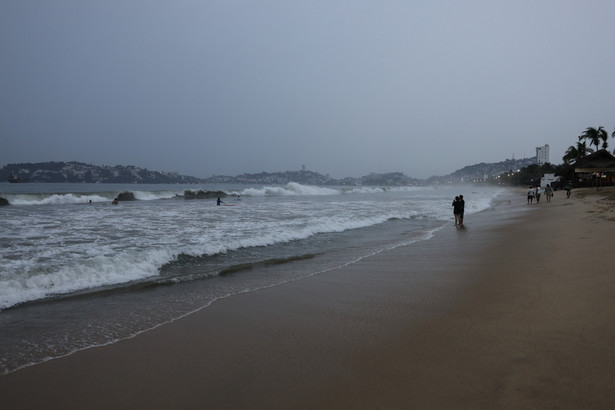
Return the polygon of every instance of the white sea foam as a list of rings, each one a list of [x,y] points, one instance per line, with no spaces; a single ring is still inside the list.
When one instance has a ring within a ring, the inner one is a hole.
[[[388,192],[402,192],[406,193],[420,191],[424,191],[430,188],[422,187],[403,186],[399,187],[383,187],[361,186],[357,186],[359,187],[345,188],[344,193],[355,193],[376,194],[380,194]]]
[[[170,199],[176,197],[178,194],[178,192],[170,191],[159,191],[155,192],[147,191],[133,191],[136,200],[149,200]]]
[[[90,202],[88,201],[97,202],[105,202],[109,201],[109,198],[93,194],[73,194],[70,193],[66,194],[40,194],[34,195],[32,194],[4,195],[11,205],[55,205],[78,204],[85,204]]]
[[[110,192],[103,195],[94,193],[82,194],[67,193],[49,194],[10,194],[4,195],[11,205],[55,205],[78,204],[85,204],[90,202],[94,203],[109,202],[120,192]],[[161,191],[157,192],[147,191],[132,191],[136,200],[142,200],[147,201],[163,199],[170,199],[176,197],[180,192],[168,191]]]
[[[257,196],[265,196],[269,195],[284,196],[315,196],[338,195],[342,192],[337,189],[313,186],[303,185],[291,182],[283,187],[269,186],[261,188],[247,188],[240,192],[242,195]]]
[[[160,274],[160,268],[182,254],[195,256],[220,254],[244,248],[264,247],[306,239],[324,233],[336,233],[377,225],[392,219],[446,221],[452,219],[452,200],[457,193],[455,188],[404,187],[386,188],[361,187],[343,188],[324,188],[291,183],[281,187],[246,188],[238,191],[245,197],[233,207],[215,207],[215,201],[155,201],[176,196],[176,191],[133,191],[138,201],[112,206],[84,206],[66,211],[65,206],[80,203],[109,201],[108,194],[76,194],[72,193],[13,195],[12,204],[53,204],[53,207],[3,207],[0,229],[4,235],[0,239],[0,309],[24,302],[66,293],[154,278]],[[498,190],[479,189],[465,193],[467,215],[487,209]]]
[[[222,297],[263,288],[325,272],[393,248],[428,239],[452,220],[452,201],[455,195],[464,194],[468,223],[472,224],[472,214],[488,208],[498,191],[494,189],[461,187],[318,187],[290,184],[280,187],[218,187],[214,189],[243,195],[243,201],[232,201],[233,207],[216,206],[215,200],[179,200],[185,190],[170,186],[137,186],[113,186],[104,191],[93,184],[64,185],[57,192],[20,194],[25,204],[38,206],[0,206],[0,310],[23,302],[58,296],[61,303],[33,305],[0,316],[6,329],[18,318],[20,324],[0,336],[0,374],[80,350],[126,338],[204,307]],[[244,263],[256,269],[214,279],[193,281],[187,286],[148,287],[148,292],[133,291],[127,284],[148,285],[152,282],[175,283],[207,277]],[[260,261],[289,259],[303,255],[316,255],[306,260],[259,269]],[[106,296],[62,300],[62,294],[89,293],[102,287]],[[109,200],[124,191],[134,192],[136,200],[112,206]],[[91,199],[104,204],[80,205]],[[80,192],[68,192],[74,187]]]

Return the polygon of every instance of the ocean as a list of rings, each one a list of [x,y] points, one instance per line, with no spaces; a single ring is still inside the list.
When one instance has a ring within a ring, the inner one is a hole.
[[[321,274],[386,250],[431,239],[438,230],[453,225],[452,201],[457,194],[464,194],[466,216],[486,210],[505,190],[489,186],[375,187],[319,187],[290,183],[284,186],[119,185],[105,184],[4,184],[0,185],[0,197],[7,199],[11,205],[0,207],[0,372],[5,373],[81,350],[129,338],[202,309],[219,299]],[[224,204],[217,206],[215,197],[190,200],[199,190],[223,193]],[[120,192],[132,193],[134,200],[110,204]]]

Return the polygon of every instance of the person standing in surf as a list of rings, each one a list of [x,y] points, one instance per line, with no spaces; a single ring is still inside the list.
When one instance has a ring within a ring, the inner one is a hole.
[[[219,196],[217,199],[217,206],[220,206],[221,204],[225,204],[224,203],[220,198]]]
[[[454,216],[455,218],[455,226],[457,227],[460,223],[460,200],[458,196],[457,195],[452,203]]]
[[[463,195],[459,195],[459,226],[463,226],[464,213],[465,203],[464,198],[463,200]]]

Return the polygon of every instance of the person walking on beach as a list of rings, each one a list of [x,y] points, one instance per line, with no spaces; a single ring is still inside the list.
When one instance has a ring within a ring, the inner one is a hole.
[[[540,185],[536,187],[536,200],[538,204],[540,199],[541,193],[541,187]]]
[[[528,196],[528,204],[532,204],[533,203],[534,195],[534,190],[532,186],[530,186],[530,187],[527,194]]]
[[[569,181],[566,187],[566,192],[567,198],[570,198],[571,193],[572,185],[571,181]]]
[[[462,226],[463,226],[464,213],[465,202],[463,198],[463,195],[459,195],[459,225]]]
[[[545,195],[548,203],[549,202],[550,202],[553,196],[553,190],[550,185],[551,184],[547,184],[546,188],[545,189]]]
[[[456,227],[459,225],[460,221],[460,215],[459,217],[460,211],[460,201],[458,196],[457,195],[452,203],[455,221],[455,225]]]

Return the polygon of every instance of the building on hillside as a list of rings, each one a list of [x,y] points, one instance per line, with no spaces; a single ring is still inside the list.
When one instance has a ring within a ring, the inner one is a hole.
[[[548,163],[549,163],[549,145],[547,144],[541,147],[536,147],[536,160],[538,165],[542,165]]]

